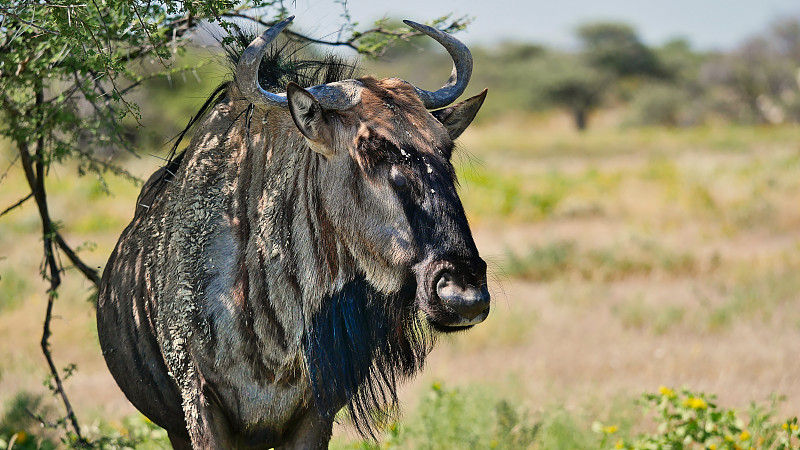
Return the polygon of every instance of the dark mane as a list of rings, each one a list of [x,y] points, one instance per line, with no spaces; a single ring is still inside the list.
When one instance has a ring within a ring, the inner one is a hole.
[[[304,88],[358,77],[360,69],[356,62],[330,53],[320,56],[307,45],[287,40],[285,43],[272,45],[263,58],[259,66],[259,84],[266,90],[272,92],[284,92],[287,84],[292,81]],[[229,66],[232,80],[226,81],[215,88],[198,111],[192,116],[183,130],[175,137],[161,175],[148,189],[148,196],[154,197],[175,175],[183,156],[183,152],[177,152],[184,139],[205,116],[218,104],[228,99],[228,90],[234,83],[236,75],[236,66],[243,52],[258,34],[253,31],[245,31],[237,27],[233,34],[233,41],[226,45],[222,44],[222,38],[218,39],[226,55],[226,61]]]
[[[360,70],[356,63],[330,53],[320,55],[307,45],[288,40],[281,44],[273,45],[264,56],[259,66],[259,82],[262,88],[271,92],[285,92],[286,86],[289,82],[294,82],[305,88],[316,85],[329,83],[357,77]],[[228,64],[235,79],[235,68],[242,54],[249,44],[258,34],[237,29],[234,34],[234,42],[223,47],[227,55]]]
[[[323,417],[333,420],[340,408],[346,407],[353,426],[366,438],[376,439],[376,433],[398,415],[398,383],[413,376],[423,366],[425,357],[433,347],[434,338],[427,323],[416,314],[413,306],[415,285],[409,285],[394,295],[381,294],[362,278],[348,283],[339,291],[326,298],[320,311],[314,314],[304,340],[304,355],[308,368],[316,407]]]

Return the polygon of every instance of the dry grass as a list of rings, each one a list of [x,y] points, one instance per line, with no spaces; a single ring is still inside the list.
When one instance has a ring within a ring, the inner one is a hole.
[[[419,391],[433,380],[444,380],[451,386],[466,386],[477,382],[519,394],[534,411],[559,403],[569,411],[608,411],[621,398],[631,398],[664,384],[717,393],[721,403],[742,408],[751,401],[765,402],[772,393],[785,395],[784,414],[800,415],[800,360],[797,356],[800,326],[800,130],[793,128],[732,128],[619,130],[608,126],[582,135],[571,132],[561,118],[541,117],[482,124],[466,132],[462,144],[473,156],[460,158],[459,168],[464,202],[479,246],[499,280],[492,285],[495,303],[488,321],[467,333],[443,340],[429,360],[429,368],[402,393],[405,403],[412,408]],[[0,405],[21,389],[44,393],[45,364],[38,349],[45,285],[35,277],[40,261],[36,217],[32,203],[0,222],[0,294]],[[75,361],[79,370],[66,386],[86,421],[94,417],[118,418],[133,411],[106,372],[97,344],[87,286],[69,273],[55,313],[61,318],[54,323],[53,350],[60,367]],[[69,170],[61,168],[50,188],[56,217],[63,219],[69,242],[95,241],[96,248],[81,254],[94,266],[102,266],[133,210],[136,190],[119,180],[111,182],[115,197],[98,196],[96,182],[86,178],[77,183]],[[0,206],[11,203],[23,194],[20,175],[12,170],[2,184]],[[155,159],[134,161],[132,170],[143,176],[159,164]]]

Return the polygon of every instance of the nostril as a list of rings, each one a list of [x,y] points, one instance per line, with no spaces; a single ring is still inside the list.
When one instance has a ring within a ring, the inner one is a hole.
[[[490,297],[487,287],[484,285],[480,288],[467,285],[463,286],[454,281],[453,275],[448,272],[443,272],[439,277],[436,283],[436,292],[443,304],[465,318],[472,319],[484,313],[489,309]]]
[[[436,283],[436,292],[439,298],[443,300],[446,304],[450,301],[457,301],[460,296],[460,290],[456,283],[454,283],[452,275],[448,272],[443,272],[439,277]]]
[[[449,272],[443,272],[439,277],[437,281],[436,290],[437,288],[437,293],[442,290],[451,289],[452,277]]]

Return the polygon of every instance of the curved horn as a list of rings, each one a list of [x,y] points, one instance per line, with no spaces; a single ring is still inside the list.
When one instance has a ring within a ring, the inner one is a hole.
[[[240,91],[247,100],[254,104],[272,106],[288,109],[288,101],[286,93],[274,93],[263,90],[258,81],[258,67],[270,43],[292,22],[295,16],[291,16],[274,25],[250,43],[238,61],[235,78]],[[351,107],[360,101],[360,93],[363,85],[356,80],[344,80],[336,82],[314,86],[307,89],[320,103],[326,109],[344,110]]]
[[[407,20],[403,20],[405,24],[429,36],[441,44],[452,57],[454,64],[450,77],[443,87],[433,93],[414,86],[417,93],[427,109],[435,109],[444,107],[455,101],[465,90],[471,77],[472,69],[472,57],[468,48],[462,43],[450,35],[434,28]]]
[[[295,16],[291,16],[274,25],[250,43],[241,56],[237,64],[235,80],[243,96],[252,103],[279,107],[284,109],[288,108],[288,101],[285,93],[277,94],[266,91],[260,85],[258,79],[258,67],[269,45],[293,20]]]

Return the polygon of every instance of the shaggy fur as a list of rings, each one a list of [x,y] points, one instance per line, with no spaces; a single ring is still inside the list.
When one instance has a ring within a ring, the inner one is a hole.
[[[332,420],[343,404],[347,404],[351,418],[362,433],[372,435],[375,420],[384,422],[397,406],[397,380],[413,375],[421,367],[425,356],[430,348],[430,334],[425,323],[420,321],[413,306],[414,291],[402,291],[390,296],[382,295],[363,280],[356,280],[347,284],[323,303],[322,309],[315,314],[306,336],[305,353],[317,408],[326,417]]]
[[[98,333],[108,367],[129,400],[151,420],[166,429],[175,448],[326,448],[335,414],[346,405],[357,428],[367,436],[374,435],[377,421],[397,410],[397,383],[419,371],[438,331],[460,330],[463,318],[442,303],[436,293],[441,273],[474,291],[486,288],[485,265],[478,255],[457,192],[450,157],[453,136],[465,128],[484,99],[468,100],[468,120],[448,121],[426,111],[411,85],[397,79],[377,80],[366,77],[360,103],[347,111],[326,111],[321,123],[329,140],[312,144],[301,134],[288,111],[254,105],[241,98],[234,82],[217,89],[175,143],[175,149],[191,127],[196,129],[189,147],[150,177],[138,199],[136,212],[107,263],[98,296]],[[320,64],[287,58],[285,48],[265,59],[260,72],[261,84],[277,90],[289,80],[311,86],[352,75],[352,65],[329,59]],[[328,151],[324,154],[313,150],[322,144]]]

